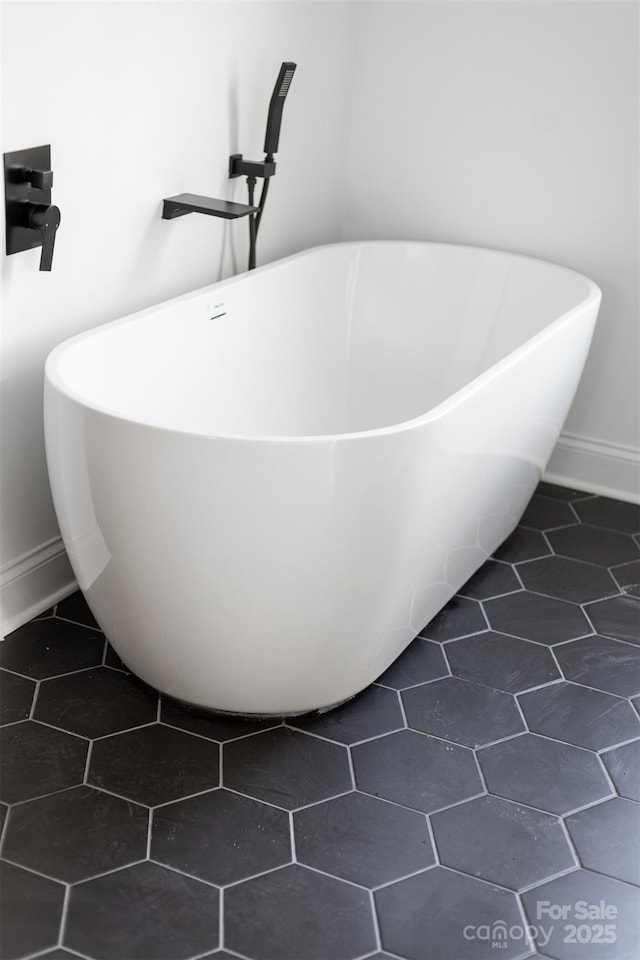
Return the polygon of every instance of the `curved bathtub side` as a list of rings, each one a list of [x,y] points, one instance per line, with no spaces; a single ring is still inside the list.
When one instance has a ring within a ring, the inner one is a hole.
[[[50,382],[46,388],[47,451],[54,498],[65,542],[80,584],[98,620],[120,656],[135,673],[164,692],[202,706],[243,713],[288,714],[323,708],[354,695],[382,672],[514,528],[546,465],[574,394],[590,341],[598,305],[590,304],[556,324],[527,351],[431,420],[369,435],[280,441],[257,441],[196,436],[135,424],[77,404]]]

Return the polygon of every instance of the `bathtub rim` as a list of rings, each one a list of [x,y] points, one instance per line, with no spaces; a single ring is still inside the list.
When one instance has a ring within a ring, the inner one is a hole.
[[[513,366],[536,345],[545,341],[561,326],[568,323],[591,306],[598,310],[603,297],[598,285],[587,276],[569,267],[528,255],[485,246],[426,240],[349,240],[317,245],[275,260],[256,269],[250,274],[246,271],[204,286],[88,329],[66,339],[52,349],[46,358],[44,372],[45,382],[66,398],[91,411],[121,422],[166,433],[172,436],[191,437],[207,441],[225,441],[270,443],[331,443],[371,439],[415,429],[441,418],[471,397],[486,384]],[[232,286],[252,276],[268,272],[281,265],[323,250],[376,245],[447,247],[523,260],[566,273],[583,281],[586,286],[586,297],[550,322],[545,327],[449,396],[418,416],[394,424],[365,430],[330,434],[250,434],[210,433],[174,428],[136,417],[126,417],[99,403],[67,385],[58,368],[64,353],[78,343],[103,331],[171,309],[205,295],[214,289]]]

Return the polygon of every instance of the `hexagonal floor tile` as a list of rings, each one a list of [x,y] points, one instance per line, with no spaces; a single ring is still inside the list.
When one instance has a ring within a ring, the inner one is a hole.
[[[292,809],[346,792],[353,789],[347,751],[344,746],[319,739],[313,736],[286,728],[277,729],[230,742],[223,746],[223,785],[244,794],[288,809]]]
[[[424,815],[358,792],[353,793],[309,807],[293,814],[297,861],[333,875],[371,888],[387,883],[431,866],[435,860],[426,820]]]
[[[596,564],[606,568],[638,559],[640,555],[640,549],[630,535],[585,525],[576,525],[551,532],[547,535],[555,554]]]
[[[225,891],[225,947],[255,960],[317,960],[330,957],[358,957],[375,950],[376,943],[370,898],[367,891],[297,865],[292,865],[233,886]]]
[[[524,725],[512,695],[456,677],[449,677],[432,683],[411,688],[401,693],[409,727],[435,736],[471,747],[475,747],[502,739],[524,731]]]
[[[405,726],[398,695],[395,691],[379,686],[371,686],[347,703],[324,714],[311,716],[292,718],[288,721],[290,726],[313,733],[341,743],[350,744],[401,729]]]
[[[522,893],[522,900],[529,922],[538,927],[537,945],[556,960],[576,960],[592,958],[599,960],[635,960],[640,939],[640,891],[631,885],[585,870],[579,870]],[[564,919],[557,920],[557,910],[564,908]],[[609,925],[612,936],[607,936],[604,925]],[[608,909],[613,911],[608,917],[602,915]],[[589,908],[593,911],[589,920]]]
[[[165,724],[221,742],[235,739],[282,725],[282,720],[277,717],[261,720],[219,714],[185,704],[162,695],[161,701],[160,720]]]
[[[378,684],[397,690],[443,677],[448,675],[449,671],[440,644],[418,637],[405,650],[377,680]]]
[[[521,806],[510,801],[490,796],[484,796],[432,815],[431,820],[440,861],[443,865],[517,891],[576,867],[576,863],[567,841],[560,821],[557,817]],[[469,824],[474,824],[471,838],[468,830]]]
[[[0,670],[0,726],[28,719],[30,714],[37,683],[24,677],[5,670]]]
[[[550,645],[583,636],[592,632],[590,625],[579,607],[571,603],[550,598],[525,591],[484,602],[484,608],[492,628],[496,631]]]
[[[63,946],[100,960],[183,960],[215,948],[219,941],[219,892],[216,888],[151,862],[144,862],[71,887]]]
[[[472,751],[407,729],[351,748],[357,788],[367,793],[428,813],[484,792]]]
[[[632,534],[640,532],[640,507],[636,504],[611,499],[603,497],[597,497],[575,504],[575,509],[582,522],[589,525]]]
[[[636,645],[640,645],[640,600],[626,595],[589,604],[585,609],[597,632]]]
[[[561,678],[551,652],[543,645],[489,631],[485,633],[455,641],[447,645],[446,652],[453,675],[468,680],[499,690],[514,694]]]
[[[55,619],[33,620],[9,635],[0,645],[0,666],[33,679],[43,679],[99,665],[102,661],[105,639],[102,634],[83,626]]]
[[[640,808],[632,801],[616,797],[566,818],[566,824],[582,864],[586,868],[640,886]]]
[[[8,960],[29,955],[57,945],[65,892],[64,885],[36,875],[6,862],[0,862],[0,875],[2,895],[0,902],[0,918],[2,934],[2,956]]]
[[[568,502],[549,497],[537,492],[531,499],[520,521],[523,526],[543,531],[578,523],[576,516]]]
[[[73,883],[144,859],[146,854],[149,813],[147,809],[86,786],[79,786],[55,794],[15,806],[8,825],[3,850],[3,857],[18,864],[62,881]]]
[[[532,734],[524,734],[520,737],[481,749],[477,754],[490,793],[552,813],[563,815],[591,803],[611,796],[611,791],[597,757],[590,751]]]
[[[612,695],[563,681],[528,693],[521,694],[518,698],[530,731],[595,751],[601,750],[640,736],[640,720],[630,703]]]
[[[551,550],[543,534],[539,532],[519,525],[514,531],[494,553],[493,558],[508,563],[516,563],[549,555]]]
[[[34,713],[34,718],[91,739],[105,736],[123,730],[155,722],[157,715],[158,693],[135,677],[101,666],[97,668],[41,682]]]
[[[597,635],[592,635],[570,643],[557,646],[554,651],[565,677],[578,683],[623,697],[632,697],[640,694],[640,651],[633,645]]]
[[[420,636],[439,642],[445,642],[450,639],[480,632],[488,628],[479,603],[466,597],[454,596],[449,602],[420,632]]]
[[[150,806],[168,802],[219,786],[219,746],[210,741],[158,724],[104,738],[94,743],[89,768],[88,782],[94,785],[137,802]]]
[[[553,556],[519,564],[518,572],[526,589],[535,592],[563,600],[571,601],[579,604],[617,594],[618,588],[613,578],[607,570],[596,565],[562,557]]]
[[[199,878],[222,886],[283,865],[291,861],[290,825],[287,813],[258,801],[232,793],[225,789],[218,789],[211,792],[157,808],[153,815],[151,855],[153,859]]]
[[[499,957],[510,960],[529,956],[530,945],[523,932],[524,920],[515,894],[476,879],[453,872],[443,867],[436,867],[381,889],[374,894],[378,915],[383,949],[409,960],[488,960],[493,954],[485,935],[497,923],[514,930],[514,937],[500,941]]]
[[[489,559],[483,565],[465,584],[460,590],[459,594],[470,599],[481,600],[521,590],[521,584],[510,564]]]
[[[81,783],[83,779],[89,743],[85,740],[29,720],[2,728],[0,732],[0,759],[2,766],[2,776],[0,780],[1,800],[11,804],[41,796]]]
[[[640,802],[640,739],[613,749],[602,754],[602,759],[618,793],[623,797]]]

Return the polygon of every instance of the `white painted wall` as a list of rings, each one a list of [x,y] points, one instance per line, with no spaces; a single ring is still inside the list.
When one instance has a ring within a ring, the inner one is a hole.
[[[172,222],[161,220],[161,198],[186,191],[246,202],[245,181],[227,179],[228,155],[239,151],[249,158],[261,159],[268,103],[281,61],[294,59],[299,65],[286,103],[275,177],[259,235],[258,262],[265,262],[314,244],[338,239],[350,75],[348,53],[353,44],[354,11],[349,4],[270,2],[53,2],[2,2],[2,152],[50,142],[55,177],[53,199],[63,212],[51,274],[38,273],[39,250],[0,258],[2,273],[2,479],[1,547],[3,619],[8,629],[27,618],[69,586],[70,578],[50,498],[44,457],[41,412],[43,363],[51,347],[72,334],[234,273],[234,252],[238,270],[246,267],[248,225],[194,215]]]
[[[565,2],[561,0],[458,2],[368,3],[361,12],[343,231],[344,238],[417,238],[477,244],[522,252],[570,266],[592,277],[603,289],[603,304],[590,358],[563,436],[550,465],[550,477],[581,488],[623,497],[640,496],[639,456],[640,438],[638,283],[639,259],[639,167],[638,3],[612,0]]]
[[[582,487],[631,497],[638,458],[638,5],[624,0],[508,0],[338,3],[217,0],[2,2],[2,152],[51,142],[55,180],[54,199],[63,215],[52,274],[37,273],[38,250],[0,259],[2,303],[2,484],[0,593],[7,630],[35,614],[71,584],[50,500],[43,450],[41,403],[42,362],[53,345],[81,330],[228,275],[246,264],[246,221],[232,224],[195,215],[171,223],[160,219],[162,197],[185,191],[243,200],[243,182],[226,180],[228,153],[260,156],[268,101],[280,61],[291,58],[300,64],[286,105],[278,166],[260,236],[259,259],[264,262],[308,246],[341,238],[419,238],[483,244],[531,254],[582,270],[602,286],[605,299],[588,369],[551,468],[557,479]]]

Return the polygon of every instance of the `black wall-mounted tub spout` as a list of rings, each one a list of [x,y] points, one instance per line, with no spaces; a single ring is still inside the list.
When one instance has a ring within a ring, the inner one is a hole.
[[[215,199],[203,196],[184,193],[163,200],[163,206],[162,219],[174,219],[193,212],[227,219],[234,219],[253,214],[258,211],[257,207],[219,199]]]

